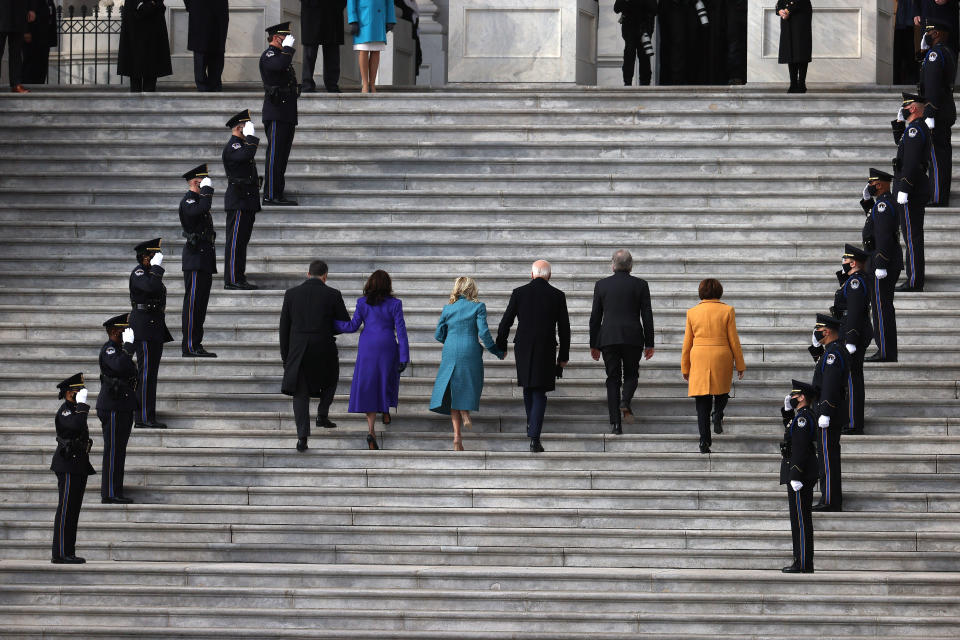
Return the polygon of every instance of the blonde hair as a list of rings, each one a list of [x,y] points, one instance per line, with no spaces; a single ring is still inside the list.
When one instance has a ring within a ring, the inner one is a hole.
[[[473,302],[479,302],[478,293],[478,287],[475,281],[471,277],[461,276],[456,279],[449,299],[449,303],[454,303],[461,296]]]

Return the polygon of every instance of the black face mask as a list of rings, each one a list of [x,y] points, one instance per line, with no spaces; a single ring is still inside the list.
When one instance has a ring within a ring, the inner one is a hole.
[[[849,274],[850,270],[852,269],[852,265],[849,263],[843,263],[841,267],[844,274]]]
[[[790,398],[789,403],[792,408],[795,409],[798,407],[799,403],[799,398],[795,396],[794,396]]]
[[[876,185],[871,184],[867,186],[867,193],[870,195],[875,197],[877,194],[878,189]]]
[[[822,341],[824,337],[824,332],[821,330],[815,330],[814,332],[814,336],[817,340],[818,342],[822,342]]]

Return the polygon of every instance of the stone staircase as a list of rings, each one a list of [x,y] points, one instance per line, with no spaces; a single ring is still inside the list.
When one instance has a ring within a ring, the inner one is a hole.
[[[48,564],[56,487],[49,468],[56,381],[85,370],[94,398],[102,320],[128,308],[126,288],[134,243],[164,236],[169,326],[179,341],[179,173],[209,161],[217,191],[213,214],[222,235],[222,123],[240,108],[260,106],[257,94],[43,93],[0,100],[0,489],[0,638],[518,638],[955,638],[960,620],[960,342],[960,224],[956,208],[927,211],[928,291],[897,298],[900,363],[867,366],[867,436],[844,438],[845,513],[815,515],[817,574],[786,577],[791,540],[783,488],[778,485],[779,404],[791,379],[812,373],[806,346],[813,314],[829,306],[843,242],[858,241],[863,218],[857,202],[868,166],[886,167],[894,151],[888,127],[894,92],[787,95],[743,89],[690,94],[679,91],[530,91],[315,95],[305,98],[287,178],[302,206],[258,213],[247,270],[261,291],[224,292],[216,279],[203,341],[218,360],[184,360],[173,342],[161,365],[158,412],[171,429],[134,431],[127,458],[128,507],[98,504],[99,475],[89,485],[76,548],[89,563],[71,568]],[[332,416],[341,428],[314,434],[308,453],[296,453],[290,399],[278,393],[281,372],[276,334],[282,290],[298,282],[313,257],[324,257],[350,308],[370,270],[388,269],[405,309],[414,362],[402,379],[399,415],[379,432],[382,452],[365,450],[363,419],[344,413],[357,337],[341,337],[341,385]],[[548,405],[544,455],[529,454],[513,359],[485,359],[487,387],[464,453],[452,453],[449,421],[425,409],[441,351],[432,331],[455,275],[476,276],[494,329],[512,288],[525,282],[533,258],[552,261],[555,284],[566,292],[574,331],[571,364]],[[588,358],[587,327],[593,283],[608,273],[609,255],[619,246],[633,250],[637,273],[651,282],[658,353],[642,366],[636,423],[621,438],[606,434],[602,367]],[[698,454],[693,404],[678,370],[685,310],[695,304],[697,283],[718,276],[736,313],[749,372],[735,385],[724,430],[709,455]]]

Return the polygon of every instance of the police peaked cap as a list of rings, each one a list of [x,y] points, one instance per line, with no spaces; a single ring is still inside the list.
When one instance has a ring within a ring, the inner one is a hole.
[[[802,394],[810,398],[819,396],[819,390],[814,386],[808,383],[794,379],[792,379],[791,395]]]
[[[953,26],[948,21],[936,18],[931,18],[926,20],[925,31],[935,30],[949,33],[954,31]]]
[[[914,102],[925,103],[927,102],[922,95],[918,94],[914,94],[903,92],[902,95],[902,106],[906,106]]]
[[[161,251],[161,238],[156,238],[151,240],[140,243],[135,248],[136,253],[140,255],[152,252],[157,252]]]
[[[829,328],[839,330],[842,325],[841,320],[830,315],[817,313],[816,316],[816,326]]]
[[[870,168],[868,180],[871,181],[883,181],[890,182],[893,180],[893,176],[889,173],[880,170],[875,168]]]
[[[231,129],[239,124],[247,122],[251,120],[248,109],[246,109],[238,113],[229,119],[226,124],[226,127]]]
[[[206,163],[198,166],[183,174],[182,178],[189,181],[199,177],[201,178],[209,176],[207,165]]]
[[[844,244],[844,258],[851,258],[861,263],[865,263],[869,259],[870,255],[869,253],[854,245],[848,244]]]
[[[69,390],[79,390],[85,386],[82,371],[81,373],[77,373],[58,384],[57,387],[60,391],[59,396],[60,400],[65,397],[65,393]]]
[[[109,329],[118,328],[125,328],[129,326],[128,319],[128,315],[129,314],[126,313],[113,317],[104,322],[103,326]]]
[[[288,21],[267,27],[265,31],[271,38],[276,35],[287,35],[291,33],[290,28],[290,22]]]

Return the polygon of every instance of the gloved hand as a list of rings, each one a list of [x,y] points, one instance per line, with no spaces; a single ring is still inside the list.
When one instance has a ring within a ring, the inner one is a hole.
[[[816,330],[814,330],[811,336],[811,343],[813,347],[816,347],[821,346],[819,341],[816,336]]]
[[[76,402],[85,404],[87,399],[88,394],[88,390],[86,388],[82,388],[77,392],[76,397]]]
[[[133,344],[135,337],[134,330],[128,326],[122,333],[122,342],[125,344]]]
[[[295,38],[291,35],[287,35],[282,42],[282,45],[284,48],[289,47],[293,47],[295,42]]]
[[[926,51],[930,49],[931,45],[929,38],[929,34],[925,33],[921,41],[920,46],[921,51]]]
[[[855,353],[857,349],[856,345],[849,343],[848,342],[845,346],[847,351],[851,354],[851,355]]]
[[[395,24],[396,23],[387,23],[386,26],[386,30],[387,32],[391,32],[394,30]]]
[[[251,121],[247,121],[242,128],[242,132],[244,136],[251,136],[255,135],[255,127]]]
[[[784,410],[787,411],[791,411],[792,407],[790,403],[791,395],[792,394],[787,394],[784,399]]]
[[[821,428],[828,428],[830,424],[830,417],[825,415],[821,415],[818,420],[818,426]]]
[[[888,273],[886,269],[878,268],[875,271],[876,278],[879,279],[883,279],[887,277]]]
[[[349,22],[350,28],[350,32],[352,36],[355,36],[359,34],[360,26],[359,28],[359,23],[355,22],[351,22],[350,24]]]
[[[928,129],[933,130],[935,127],[935,119],[933,118],[927,118],[926,117],[925,122],[928,127]]]
[[[896,121],[900,122],[904,122],[905,120],[904,116],[903,115],[903,108],[901,107],[897,110]]]
[[[407,367],[409,363],[407,362],[400,362],[398,368],[398,373],[402,373]]]
[[[150,260],[149,263],[152,266],[161,266],[163,259],[163,254],[160,252],[156,252]]]
[[[211,187],[212,189],[212,181],[209,176],[208,177],[204,177],[200,184],[200,188],[207,187]]]
[[[803,486],[802,482],[794,480],[793,479],[790,483],[791,488],[796,492],[800,491],[801,490]]]
[[[869,200],[873,197],[872,196],[869,192],[869,184],[864,187],[862,194],[862,199],[865,200]]]
[[[904,205],[908,203],[909,194],[900,190],[897,195],[897,204]]]

